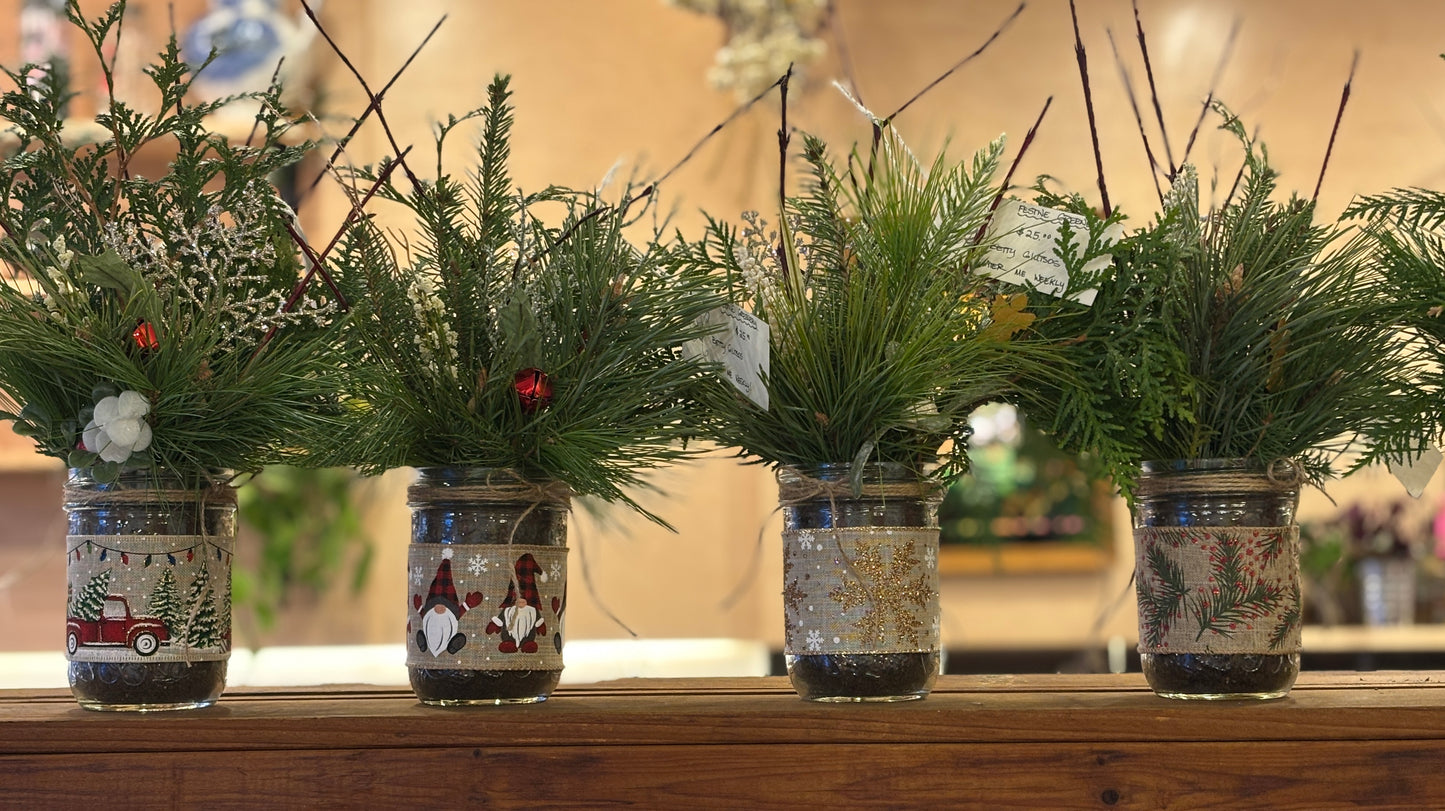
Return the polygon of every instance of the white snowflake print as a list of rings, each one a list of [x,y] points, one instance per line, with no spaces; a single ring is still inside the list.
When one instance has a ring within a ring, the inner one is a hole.
[[[472,555],[468,565],[469,572],[474,576],[479,576],[486,573],[489,568],[489,563],[480,555]]]
[[[806,550],[810,550],[814,548],[812,542],[806,535],[800,539],[799,545],[801,549]]]
[[[936,568],[937,564],[937,550],[930,547],[925,551],[925,564],[930,569]]]
[[[820,651],[822,647],[822,636],[819,630],[816,629],[808,631],[805,643],[807,649],[811,651]]]
[[[940,638],[941,627],[940,624],[940,618],[936,616],[932,620],[932,635],[935,640]]]
[[[550,567],[550,576],[553,581],[560,581],[562,574],[562,565],[560,561],[554,561]]]
[[[415,566],[411,568],[410,579],[412,586],[420,586],[423,579],[423,570],[421,566]]]

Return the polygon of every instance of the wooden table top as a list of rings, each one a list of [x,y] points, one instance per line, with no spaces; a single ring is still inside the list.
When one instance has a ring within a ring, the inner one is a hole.
[[[143,715],[82,711],[65,691],[0,691],[0,801],[126,804],[132,790],[162,804],[354,806],[448,802],[493,807],[545,807],[632,804],[648,807],[791,807],[805,803],[900,806],[1238,807],[1243,798],[1277,808],[1362,804],[1377,807],[1445,802],[1445,673],[1305,673],[1288,698],[1267,702],[1181,702],[1154,697],[1139,675],[945,676],[928,699],[896,704],[814,704],[798,699],[784,678],[632,680],[560,688],[544,705],[437,709],[420,705],[408,691],[361,686],[236,690],[207,710]]]

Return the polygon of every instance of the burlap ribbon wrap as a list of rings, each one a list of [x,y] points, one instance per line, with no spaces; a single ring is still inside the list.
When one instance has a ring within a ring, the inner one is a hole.
[[[407,666],[430,669],[499,670],[562,670],[568,548],[521,544],[499,545],[458,545],[427,543],[410,545],[407,635]]]
[[[1135,530],[1140,649],[1142,653],[1204,653],[1283,654],[1300,651],[1300,590],[1298,569],[1299,539],[1298,527],[1157,527]]]
[[[785,652],[794,655],[833,653],[861,654],[934,652],[940,650],[937,528],[867,527],[784,531],[784,565]]]
[[[235,535],[67,534],[67,605],[66,650],[70,662],[189,662],[225,660],[231,646],[231,565]],[[211,507],[234,508],[235,489],[223,486],[202,490],[132,490],[98,491],[66,487],[66,507],[114,507],[120,509],[149,505],[202,512]]]

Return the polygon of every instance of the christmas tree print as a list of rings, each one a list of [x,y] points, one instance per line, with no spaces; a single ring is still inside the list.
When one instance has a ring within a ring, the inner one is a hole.
[[[185,630],[185,643],[191,647],[202,648],[221,647],[222,637],[214,590],[210,586],[210,572],[203,564],[198,570],[188,590],[187,608],[190,619]]]
[[[1246,559],[1253,557],[1254,550],[1245,551],[1246,540],[1215,536],[1214,544],[1210,548],[1210,576],[1213,584],[1195,597],[1192,611],[1199,624],[1198,640],[1210,631],[1228,636],[1240,625],[1250,626],[1253,621],[1278,608],[1284,595],[1278,586],[1272,586],[1259,579],[1254,563]]]
[[[68,608],[68,616],[87,621],[96,621],[101,618],[106,598],[109,592],[112,571],[108,569],[93,576],[75,597]]]
[[[165,567],[150,595],[149,613],[164,622],[171,638],[178,638],[188,615],[186,607],[181,598],[174,572],[170,567]]]
[[[1145,573],[1136,580],[1136,588],[1142,628],[1147,646],[1156,647],[1162,645],[1170,626],[1182,608],[1188,593],[1188,589],[1183,571],[1179,564],[1164,552],[1159,545],[1163,539],[1148,544],[1145,553]]]

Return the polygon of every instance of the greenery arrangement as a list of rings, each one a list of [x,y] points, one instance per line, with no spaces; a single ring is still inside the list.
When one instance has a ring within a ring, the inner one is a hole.
[[[764,411],[724,387],[714,387],[709,405],[718,415],[713,438],[771,466],[805,466],[851,462],[858,477],[865,462],[898,463],[919,477],[949,482],[968,470],[968,417],[977,406],[994,400],[1025,398],[1047,375],[1068,373],[1054,368],[1058,348],[1037,335],[1027,304],[1034,293],[1006,287],[973,271],[990,243],[984,234],[999,189],[994,180],[1004,148],[1002,138],[977,153],[969,163],[953,164],[942,154],[925,170],[890,125],[882,124],[869,155],[853,150],[844,169],[835,166],[822,141],[805,134],[803,156],[811,171],[802,194],[782,200],[778,234],[756,213],[746,214],[742,232],[716,220],[703,240],[674,252],[676,266],[719,271],[771,329],[770,407]]]
[[[1362,220],[1374,241],[1374,258],[1383,276],[1383,295],[1393,304],[1392,313],[1410,350],[1423,361],[1415,366],[1415,386],[1400,397],[1419,418],[1415,428],[1423,441],[1438,447],[1445,438],[1445,404],[1440,395],[1445,386],[1445,194],[1431,189],[1408,188],[1360,199],[1347,209],[1346,216]],[[1400,448],[1407,455],[1424,448]]]
[[[92,471],[99,480],[113,480],[123,467],[164,470],[194,485],[219,471],[252,471],[292,456],[297,437],[320,430],[335,388],[330,333],[342,303],[332,295],[307,296],[292,230],[293,215],[266,178],[301,159],[310,145],[296,141],[276,89],[247,97],[260,102],[251,143],[235,143],[207,131],[204,119],[228,101],[191,105],[185,100],[195,74],[184,64],[173,36],[155,64],[146,69],[160,99],[158,115],[144,115],[111,96],[95,118],[106,135],[100,142],[73,143],[62,113],[70,94],[62,78],[31,66],[5,73],[14,87],[0,98],[0,117],[9,122],[13,143],[0,162],[0,258],[9,277],[0,287],[0,398],[18,431],[34,438],[39,451]],[[104,43],[117,34],[125,3],[115,3],[103,16],[88,21],[70,0],[67,15],[101,61],[107,85],[114,85]],[[131,171],[136,154],[148,149],[174,152],[169,171],[154,179]]]
[[[1051,426],[1069,448],[1106,449],[1109,471],[1127,491],[1143,459],[1249,458],[1265,463],[1292,459],[1315,484],[1338,472],[1346,452],[1361,451],[1354,464],[1415,449],[1421,438],[1411,401],[1416,363],[1401,348],[1368,236],[1339,222],[1317,221],[1315,202],[1294,196],[1285,203],[1272,199],[1278,185],[1263,148],[1250,140],[1238,118],[1216,104],[1225,128],[1243,144],[1244,162],[1239,179],[1221,206],[1201,212],[1197,176],[1192,166],[1180,167],[1156,221],[1116,245],[1113,272],[1084,282],[1100,286],[1094,309],[1077,321],[1079,339],[1069,345],[1070,358],[1094,384],[1089,390],[1057,395]],[[1099,221],[1081,199],[1043,199]],[[1111,434],[1100,443],[1071,425],[1104,425]]]
[[[684,355],[683,344],[710,333],[697,319],[726,302],[718,283],[702,272],[665,266],[655,242],[639,250],[624,237],[631,202],[607,206],[596,193],[551,188],[528,194],[514,190],[507,166],[512,115],[508,77],[498,76],[488,88],[488,105],[462,117],[449,117],[436,136],[437,177],[422,182],[406,169],[398,181],[386,168],[358,170],[355,179],[372,184],[380,198],[402,206],[415,217],[417,235],[391,237],[371,218],[357,219],[334,257],[335,275],[352,302],[355,321],[349,330],[356,425],[316,447],[319,457],[374,473],[398,466],[445,466],[511,469],[528,480],[558,480],[579,493],[638,505],[624,489],[644,484],[645,471],[691,453],[682,444],[698,426],[686,393],[711,368],[705,361]],[[448,136],[473,118],[483,124],[476,165],[462,178],[444,172],[441,153]]]

